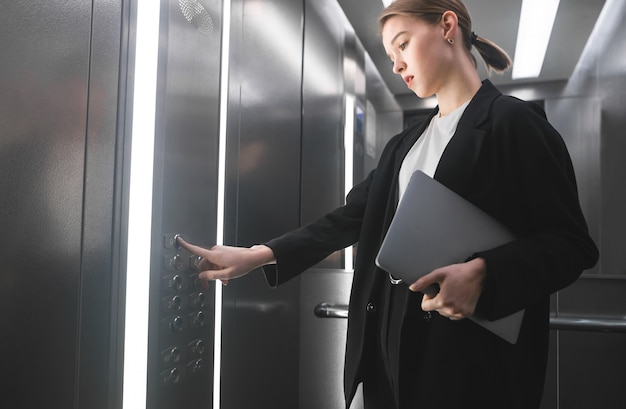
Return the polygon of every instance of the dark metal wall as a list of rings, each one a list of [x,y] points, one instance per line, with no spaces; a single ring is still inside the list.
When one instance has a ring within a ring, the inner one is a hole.
[[[626,189],[624,185],[626,143],[623,130],[626,124],[623,109],[626,92],[626,66],[622,57],[626,51],[626,30],[622,24],[626,15],[626,5],[619,1],[607,2],[574,74],[559,97],[545,99],[545,104],[548,117],[563,135],[575,164],[581,201],[591,232],[600,249],[600,263],[570,287],[558,293],[553,299],[554,313],[560,317],[579,317],[594,319],[622,320],[626,318],[626,268],[623,260],[624,244],[626,240]],[[626,396],[622,388],[626,381],[626,348],[626,335],[622,333],[607,333],[596,331],[554,330],[551,339],[552,351],[551,364],[543,407],[564,409],[593,407],[616,408],[626,407]]]
[[[232,3],[229,86],[225,223],[225,244],[247,246],[264,241],[300,225],[300,171],[301,167],[303,2],[288,0],[273,1],[253,0],[237,0]],[[223,408],[258,408],[297,407],[298,335],[298,279],[274,291],[269,288],[262,274],[255,272],[244,278],[232,281],[224,288],[222,337],[221,400]]]
[[[230,73],[230,88],[227,154],[226,243],[246,246],[262,242],[315,219],[344,202],[344,149],[345,93],[356,95],[364,106],[365,80],[363,50],[349,28],[338,4],[333,1],[267,1],[242,0],[233,2]],[[224,291],[222,362],[222,408],[342,407],[342,383],[345,322],[320,322],[313,314],[313,301],[347,301],[352,273],[337,270],[343,263],[343,253],[339,252],[320,263],[319,268],[275,289],[270,289],[259,271],[242,279],[231,281]],[[331,349],[320,355],[320,342],[335,340]],[[360,177],[364,171],[354,170]]]
[[[4,313],[4,324],[0,336],[0,348],[5,351],[0,378],[0,394],[3,407],[79,407],[104,408],[115,400],[114,355],[112,322],[117,289],[118,268],[113,240],[119,232],[115,220],[119,207],[114,173],[117,160],[118,90],[121,48],[124,42],[122,28],[124,9],[120,1],[73,2],[42,0],[26,0],[4,4],[0,19],[0,158],[0,225],[5,232],[0,239],[0,308]]]
[[[206,246],[214,245],[216,239],[219,123],[220,67],[222,1],[182,2],[171,0],[162,0],[159,49],[153,195],[150,300],[150,317],[148,351],[148,408],[211,407],[213,395],[214,301],[214,282],[205,288],[197,279],[194,256],[176,247],[174,237],[178,233],[188,240]],[[126,302],[133,302],[130,293]]]

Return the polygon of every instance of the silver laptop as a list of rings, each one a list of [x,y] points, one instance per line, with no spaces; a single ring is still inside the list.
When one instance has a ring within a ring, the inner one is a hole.
[[[478,251],[490,249],[511,241],[515,238],[510,231],[486,213],[429,176],[418,170],[412,176],[376,258],[376,264],[394,277],[410,285],[421,277],[440,267],[463,262]],[[493,321],[475,316],[469,318],[512,344],[516,343],[524,313],[524,309],[507,317]]]

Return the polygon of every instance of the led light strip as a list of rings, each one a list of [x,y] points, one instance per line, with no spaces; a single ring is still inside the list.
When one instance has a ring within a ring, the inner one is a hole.
[[[216,244],[223,245],[224,231],[224,220],[226,165],[226,140],[228,105],[230,45],[231,11],[231,0],[224,0],[223,5],[221,59],[220,84],[220,114],[219,137],[218,170],[218,192]],[[222,332],[222,286],[216,281],[215,290],[214,345],[213,408],[220,409],[221,387],[221,344]]]
[[[129,201],[125,320],[123,398],[123,409],[146,408],[148,341],[150,261],[152,198],[156,96],[160,7],[154,0],[137,0],[137,7],[135,65],[133,99]]]
[[[346,95],[345,100],[345,116],[344,139],[344,173],[345,177],[344,188],[344,194],[347,195],[354,185],[353,166],[354,136],[354,122],[355,100],[353,95]],[[344,251],[344,270],[353,270],[353,246],[348,246]]]

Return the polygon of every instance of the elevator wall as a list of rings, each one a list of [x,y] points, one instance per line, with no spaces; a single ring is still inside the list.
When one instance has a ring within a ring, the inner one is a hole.
[[[116,308],[119,273],[119,251],[113,244],[119,237],[119,197],[115,171],[120,159],[118,132],[124,120],[118,117],[118,103],[124,96],[119,92],[125,41],[123,21],[127,16],[127,7],[117,0],[69,2],[57,0],[24,0],[4,3],[0,19],[0,191],[0,223],[3,233],[0,237],[0,309],[4,312],[0,343],[3,354],[0,378],[0,397],[3,407],[28,408],[43,407],[76,408],[106,408],[115,403],[118,383],[116,376]]]
[[[367,129],[368,111],[373,119],[377,109],[398,108],[387,93],[368,90],[367,81],[382,81],[372,67],[336,0],[276,1],[241,0],[233,2],[228,114],[225,240],[227,244],[246,246],[263,242],[311,221],[343,203],[345,195],[344,130],[347,115],[354,117],[354,181],[360,181],[371,167],[378,148],[374,140],[376,129]],[[314,315],[314,307],[321,302],[347,303],[352,272],[342,270],[345,257],[342,251],[331,255],[312,270],[278,288],[270,289],[260,270],[224,286],[221,384],[222,408],[256,407],[339,408],[343,406],[343,362],[346,322],[341,320],[321,320]],[[345,113],[347,95],[355,99],[353,111]],[[381,112],[379,124],[394,123],[385,114]],[[373,148],[366,152],[365,145],[368,134]],[[399,127],[401,116],[396,113],[394,126]]]
[[[232,2],[227,142],[224,243],[232,245],[248,246],[259,243],[300,225],[300,197],[302,81],[303,1],[285,0],[273,1],[251,0],[237,0]],[[221,401],[223,408],[244,408],[297,407],[298,325],[298,279],[278,289],[270,289],[261,273],[256,271],[244,278],[231,281],[223,290]]]
[[[626,90],[626,62],[621,57],[626,51],[626,30],[622,24],[626,15],[626,5],[620,1],[608,1],[575,70],[560,95],[545,98],[547,116],[562,134],[570,151],[575,166],[581,203],[592,235],[600,249],[600,260],[597,266],[583,275],[576,283],[555,295],[552,302],[553,314],[559,317],[578,317],[594,319],[624,320],[626,316],[626,273],[623,258],[623,251],[626,240],[626,217],[623,211],[626,206],[626,189],[624,185],[626,142],[623,131],[626,124],[623,112]],[[543,408],[559,408],[563,409],[588,407],[617,408],[626,407],[626,396],[623,389],[626,379],[623,369],[626,365],[626,334],[587,331],[553,330],[551,334],[551,357]]]

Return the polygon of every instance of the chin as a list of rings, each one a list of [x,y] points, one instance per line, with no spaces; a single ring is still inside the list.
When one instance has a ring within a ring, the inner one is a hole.
[[[417,97],[424,99],[429,98],[435,95],[435,93],[424,90],[418,90],[412,89],[412,90]]]

